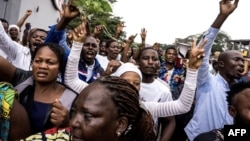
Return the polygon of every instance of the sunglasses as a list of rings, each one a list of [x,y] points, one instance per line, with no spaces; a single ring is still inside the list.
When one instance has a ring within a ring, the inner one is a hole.
[[[84,47],[88,47],[92,46],[93,48],[97,48],[97,45],[93,43],[84,43]]]

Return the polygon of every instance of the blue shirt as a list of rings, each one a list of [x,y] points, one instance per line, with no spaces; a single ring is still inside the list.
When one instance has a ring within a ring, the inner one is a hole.
[[[227,94],[226,92],[229,91],[229,86],[225,79],[219,74],[215,76],[209,72],[209,57],[211,53],[211,49],[214,41],[219,31],[220,30],[211,27],[205,34],[204,38],[208,38],[208,41],[204,47],[205,51],[205,56],[201,65],[198,72],[196,99],[194,114],[192,118],[188,124],[184,129],[188,137],[191,141],[198,135],[201,133],[210,131],[211,130],[221,128],[226,124],[233,124],[233,118],[229,115],[228,108],[228,104],[226,100]]]
[[[62,30],[58,31],[55,29],[56,25],[52,25],[54,26],[50,26],[50,31],[49,31],[45,41],[47,43],[55,43],[60,45],[64,50],[65,56],[65,58],[66,60],[70,52],[70,48],[67,44],[66,39],[66,34],[65,30]]]
[[[28,114],[31,128],[31,133],[33,134],[42,131],[46,129],[45,126],[46,123],[49,122],[51,126],[48,128],[52,128],[53,126],[53,124],[46,118],[48,118],[47,115],[49,113],[51,106],[51,104],[47,103],[38,102],[36,101],[32,101],[32,108],[29,107],[31,106],[28,102],[26,103],[22,103]]]

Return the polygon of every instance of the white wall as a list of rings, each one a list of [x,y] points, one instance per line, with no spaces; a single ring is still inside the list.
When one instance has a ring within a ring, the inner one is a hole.
[[[50,29],[48,27],[48,26],[56,24],[59,17],[59,13],[54,7],[52,3],[52,0],[21,0],[19,15],[19,19],[24,15],[27,9],[31,9],[33,11],[31,15],[29,17],[24,24],[25,25],[26,22],[30,22],[32,26],[32,28],[36,27],[38,28],[42,28],[46,30]],[[36,12],[38,6],[39,8],[38,12],[37,10]],[[23,27],[22,29],[24,29],[24,26]]]

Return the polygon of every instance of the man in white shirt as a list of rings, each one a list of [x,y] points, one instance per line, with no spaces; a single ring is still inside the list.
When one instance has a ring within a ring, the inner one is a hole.
[[[169,88],[157,79],[155,78],[155,74],[159,66],[160,60],[159,62],[158,52],[154,49],[150,47],[142,49],[138,56],[139,62],[138,62],[140,70],[141,70],[142,74],[142,79],[141,88],[139,93],[142,101],[153,102],[161,102],[172,101],[172,98],[171,93]],[[171,137],[175,127],[175,120],[173,116],[169,117],[167,117],[163,120],[167,120],[168,123],[163,130],[163,132],[160,130],[158,131],[161,135],[164,131],[162,138],[165,138],[161,140],[169,140]],[[154,119],[157,126],[158,119]]]

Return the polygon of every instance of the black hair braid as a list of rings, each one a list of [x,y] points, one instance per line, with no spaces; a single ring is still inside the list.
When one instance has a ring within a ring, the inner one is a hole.
[[[112,98],[112,99],[114,102],[118,107],[118,112],[120,116],[125,116],[127,117],[129,121],[134,121],[136,117],[138,112],[139,102],[139,95],[137,90],[129,83],[125,80],[118,77],[110,76],[106,77],[102,77],[100,80],[100,82],[104,84],[108,90],[110,90]]]
[[[136,88],[125,80],[120,78],[121,77],[109,76],[106,77],[101,77],[96,81],[104,85],[111,93],[111,97],[113,101],[118,108],[118,112],[119,116],[123,116],[127,117],[128,121],[128,125],[127,129],[124,134],[125,136],[131,140],[142,141],[151,141],[155,139],[154,124],[151,114],[146,111],[140,107],[139,98],[139,94]]]

